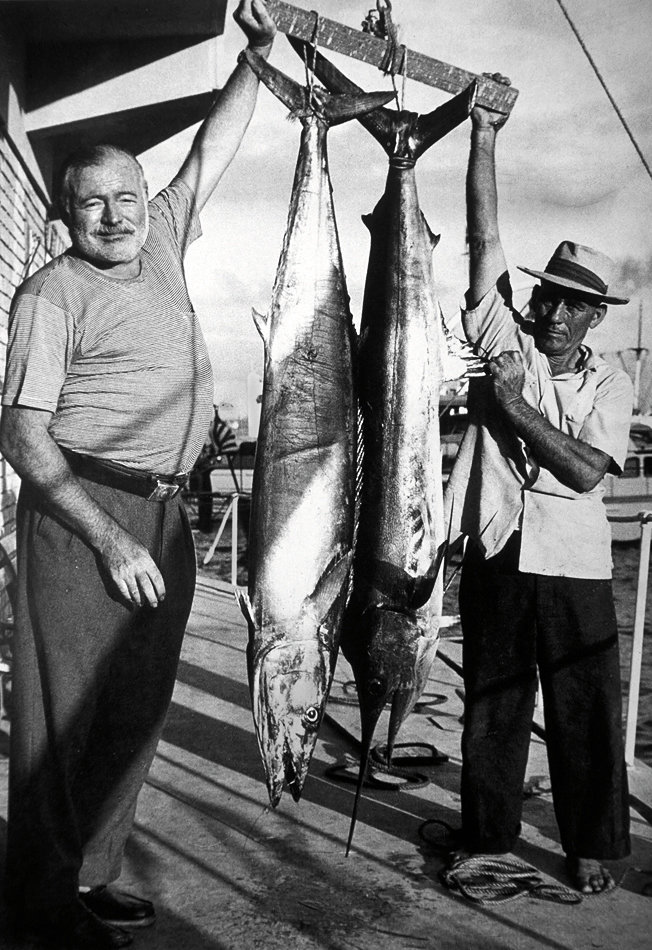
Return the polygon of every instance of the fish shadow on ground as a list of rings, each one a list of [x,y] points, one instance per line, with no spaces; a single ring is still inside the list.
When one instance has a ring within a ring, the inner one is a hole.
[[[418,770],[426,773],[435,791],[426,798],[407,789],[382,791],[365,787],[360,807],[359,824],[352,847],[364,846],[364,826],[368,825],[403,842],[417,844],[432,867],[431,878],[436,878],[447,857],[447,853],[433,853],[432,847],[419,839],[419,830],[423,822],[435,817],[454,829],[461,825],[459,809],[436,801],[437,789],[452,797],[453,806],[458,801],[461,771],[459,763],[449,762]],[[210,761],[238,771],[259,783],[261,804],[267,802],[262,767],[253,733],[173,703],[164,736],[167,741]],[[341,839],[344,846],[353,802],[354,784],[335,782],[326,775],[333,762],[347,761],[357,768],[357,754],[354,747],[325,721],[301,800],[318,805],[342,816]],[[245,708],[249,708],[249,693],[245,684],[184,662],[180,668],[180,680],[213,696]],[[527,796],[524,801],[523,822],[553,841],[559,840],[552,802],[549,794]],[[567,882],[562,853],[521,839],[516,854],[562,884]],[[634,857],[616,864],[614,870],[617,881],[624,873],[623,886],[640,892],[642,886],[627,869],[633,862],[640,867],[649,867],[651,844],[634,834]],[[437,736],[434,728],[430,738],[436,741]]]

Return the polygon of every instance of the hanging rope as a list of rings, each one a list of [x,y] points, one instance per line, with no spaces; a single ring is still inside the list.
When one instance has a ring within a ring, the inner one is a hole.
[[[556,1],[587,58],[623,126],[650,178],[652,179],[652,170],[641,150],[629,126],[608,88],[598,68],[561,0]]]
[[[404,108],[405,96],[407,57],[407,49],[404,45],[399,44],[397,28],[392,19],[392,5],[391,0],[376,0],[376,10],[371,9],[362,23],[363,31],[376,37],[387,41],[384,56],[378,68],[386,75],[390,75],[397,107],[401,112]],[[399,73],[402,77],[402,88],[400,96],[396,83],[395,78]]]
[[[308,93],[308,104],[310,108],[314,108],[314,93],[315,71],[317,51],[317,41],[320,24],[320,14],[316,11],[312,11],[315,19],[311,38],[309,43],[311,51],[311,63],[308,62],[307,45],[303,45],[303,55]]]

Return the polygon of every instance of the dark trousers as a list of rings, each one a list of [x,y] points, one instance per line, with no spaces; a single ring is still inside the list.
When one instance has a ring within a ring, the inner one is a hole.
[[[172,693],[181,645],[194,591],[195,562],[192,538],[183,504],[175,499],[163,505],[81,479],[88,492],[148,549],[162,573],[168,594],[158,608],[125,606],[99,572],[96,557],[86,544],[46,512],[34,493],[23,485],[18,506],[18,559],[19,583],[14,660],[6,888],[10,904],[22,911],[74,901],[79,885],[95,886],[115,880],[120,873],[123,850],[132,825],[137,796],[151,764]]]
[[[465,846],[475,853],[500,853],[512,851],[520,832],[522,797],[536,692],[538,668],[543,697],[548,759],[555,812],[564,853],[587,858],[616,859],[629,854],[628,788],[622,741],[622,712],[617,628],[610,581],[552,577],[518,572],[519,535],[515,533],[500,554],[488,560],[470,542],[463,566],[460,588],[465,694],[465,715],[462,745],[462,817]]]
[[[197,509],[198,511],[198,519],[197,526],[199,531],[206,532],[211,530],[213,505],[212,492],[211,468],[203,471],[194,470],[190,473],[189,486],[190,490],[198,493]]]

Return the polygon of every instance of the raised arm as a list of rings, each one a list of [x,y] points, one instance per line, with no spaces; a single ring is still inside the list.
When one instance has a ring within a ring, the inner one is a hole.
[[[259,81],[247,64],[240,62],[235,68],[198,131],[188,155],[175,178],[183,180],[195,194],[197,212],[201,211],[236,153],[239,147],[254,110]],[[276,30],[276,26],[267,11],[263,0],[241,0],[233,16],[247,37],[249,47],[266,59],[269,55]]]
[[[20,477],[35,487],[62,522],[72,529],[98,554],[107,574],[126,602],[139,606],[146,603],[155,608],[165,595],[165,585],[159,570],[146,548],[134,537],[119,525],[86,491],[70,469],[64,456],[48,432],[48,425],[52,416],[52,412],[17,406],[3,406],[0,422],[0,449],[7,460]]]
[[[467,216],[467,230],[469,246],[469,286],[471,298],[469,305],[473,308],[495,284],[507,266],[499,235],[497,209],[497,193],[495,169],[495,146],[498,129],[503,125],[507,117],[477,105],[471,113],[472,127],[470,150],[466,184]],[[497,75],[493,78],[504,79]]]

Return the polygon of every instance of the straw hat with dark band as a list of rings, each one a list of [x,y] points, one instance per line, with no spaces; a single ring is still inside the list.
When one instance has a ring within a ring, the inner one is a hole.
[[[608,295],[609,281],[615,268],[614,262],[608,257],[595,249],[570,242],[564,241],[558,247],[548,263],[544,272],[537,271],[522,267],[518,269],[543,281],[564,287],[599,298],[601,303],[612,304],[625,304],[629,302],[629,298]]]

